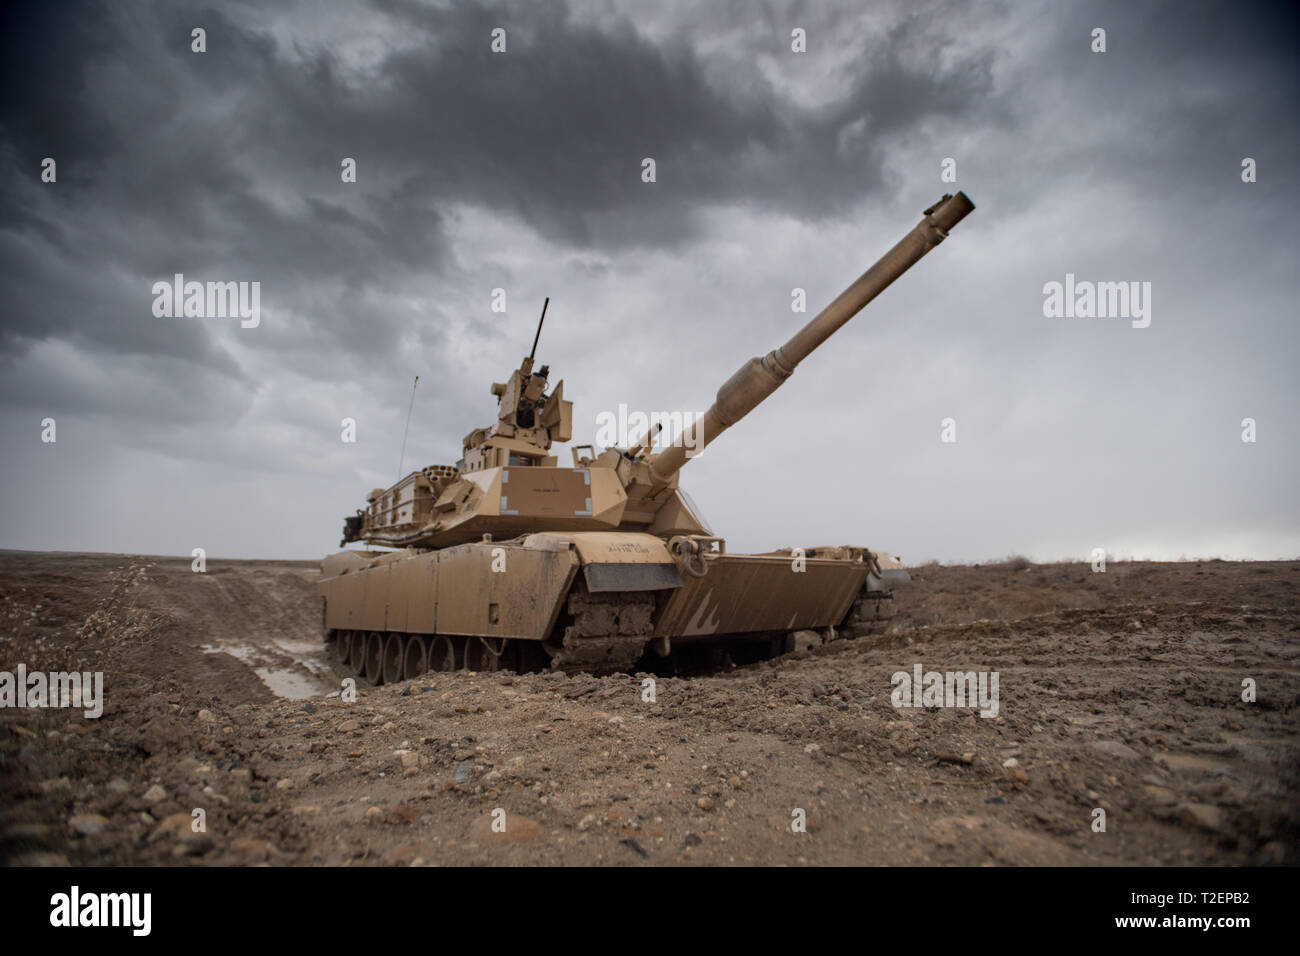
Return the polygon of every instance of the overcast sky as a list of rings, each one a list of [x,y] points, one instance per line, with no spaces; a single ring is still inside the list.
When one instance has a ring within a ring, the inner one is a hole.
[[[731,551],[848,542],[899,553],[905,561],[1087,558],[1097,546],[1119,556],[1293,558],[1300,554],[1300,336],[1296,306],[1300,88],[1294,4],[979,2],[437,4],[382,0],[372,3],[7,5],[3,15],[0,117],[0,547],[314,559],[336,549],[343,517],[395,479],[412,378],[419,375],[405,469],[459,459],[463,435],[496,419],[489,389],[527,354],[543,297],[552,299],[539,353],[575,404],[575,441],[592,442],[602,410],[706,410],[718,386],[745,360],[779,345],[915,224],[941,193],[964,189],[979,207],[945,242],[807,360],[781,390],[683,471],[682,482]],[[153,315],[155,281],[259,281],[261,322]],[[1150,319],[1045,317],[1044,284],[1081,280],[1151,283]],[[807,290],[808,313],[791,312],[793,288]],[[357,420],[357,442],[341,442],[342,418]],[[357,160],[357,182],[342,182],[343,158]],[[493,288],[506,289],[507,312],[491,311]],[[193,28],[206,30],[206,53],[191,51]],[[806,53],[791,51],[793,29],[806,30]],[[56,420],[56,442],[42,442],[42,419]],[[657,182],[642,182],[644,158],[655,158]],[[941,180],[944,159],[956,160],[956,184]],[[1241,181],[1245,157],[1255,159],[1257,182]],[[56,182],[41,181],[44,158],[56,160]],[[1256,442],[1242,442],[1242,419],[1255,420]],[[955,420],[956,442],[940,441],[945,418]],[[496,27],[505,29],[506,52],[490,49]]]

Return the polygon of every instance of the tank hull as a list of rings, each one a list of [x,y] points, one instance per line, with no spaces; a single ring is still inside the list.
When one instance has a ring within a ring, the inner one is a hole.
[[[675,646],[707,644],[724,649],[730,643],[767,643],[775,654],[796,646],[795,633],[811,644],[832,638],[844,624],[871,625],[888,595],[869,550],[849,547],[752,555],[711,553],[693,567],[677,564],[662,537],[632,532],[535,533],[508,541],[479,541],[436,550],[379,552],[344,551],[324,560],[320,585],[327,638],[339,645],[339,662],[355,673],[381,683],[384,654],[413,662],[409,676],[404,664],[388,667],[387,679],[411,677],[438,665],[476,669],[552,667],[600,672],[631,669],[647,654],[668,658]]]

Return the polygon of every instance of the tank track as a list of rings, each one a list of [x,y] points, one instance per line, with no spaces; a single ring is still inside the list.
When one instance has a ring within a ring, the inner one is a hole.
[[[656,605],[653,592],[588,593],[582,585],[567,596],[564,613],[549,641],[351,631],[328,631],[325,638],[336,645],[336,659],[344,672],[380,684],[412,679],[428,671],[468,669],[530,672],[549,668],[571,674],[603,675],[628,672],[639,663],[654,640],[653,621]],[[841,624],[836,627],[749,636],[772,645],[763,653],[735,659],[743,664],[843,639],[886,631],[894,612],[890,592],[865,591],[856,598]],[[699,644],[672,651],[676,668],[707,670],[717,665],[717,651],[741,654],[746,635],[737,635],[731,644]]]
[[[576,590],[569,596],[566,609],[573,622],[565,626],[561,647],[548,646],[547,650],[552,654],[551,667],[569,673],[588,673],[600,675],[627,671],[638,662],[653,637],[654,598],[650,592],[618,592],[594,594]]]
[[[531,672],[549,667],[567,673],[608,674],[627,671],[637,664],[652,639],[654,603],[653,594],[637,592],[591,594],[584,591],[569,594],[559,643],[531,640],[356,631],[326,631],[326,642],[333,645],[340,672],[365,679],[373,685],[412,679],[428,671],[471,670]]]
[[[884,633],[888,628],[894,614],[894,606],[891,592],[872,592],[862,593],[854,602],[841,625],[849,636],[861,636]]]

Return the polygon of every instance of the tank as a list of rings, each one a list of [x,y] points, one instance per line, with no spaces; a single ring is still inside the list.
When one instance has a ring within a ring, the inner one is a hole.
[[[490,386],[498,407],[495,424],[469,432],[455,465],[430,465],[368,495],[365,507],[345,519],[342,546],[362,542],[367,549],[347,549],[323,559],[321,583],[325,634],[342,670],[377,684],[411,679],[431,670],[553,669],[606,673],[639,669],[660,673],[744,663],[878,629],[891,615],[893,587],[908,577],[896,556],[861,545],[808,546],[755,554],[730,554],[678,482],[690,460],[774,393],[806,357],[943,239],[975,207],[964,193],[943,196],[908,234],[781,347],[746,362],[722,384],[710,409],[667,443],[650,431],[628,448],[576,446],[564,465],[551,450],[572,438],[573,407],[547,366],[534,366],[537,344],[506,381]]]

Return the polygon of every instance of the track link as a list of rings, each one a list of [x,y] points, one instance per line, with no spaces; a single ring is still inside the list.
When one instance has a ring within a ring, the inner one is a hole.
[[[864,591],[854,602],[844,620],[842,626],[850,636],[862,636],[882,633],[886,631],[894,615],[894,606],[891,592],[873,592]]]
[[[552,654],[551,667],[568,673],[607,674],[626,671],[637,663],[653,636],[654,596],[648,592],[617,592],[594,594],[576,590],[569,596],[566,608],[573,622],[566,626],[560,648],[547,647]]]

